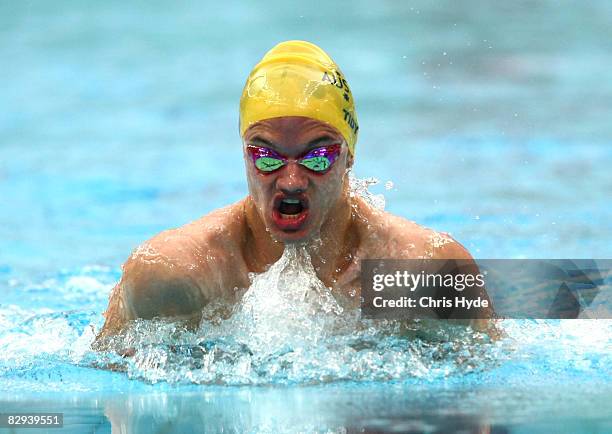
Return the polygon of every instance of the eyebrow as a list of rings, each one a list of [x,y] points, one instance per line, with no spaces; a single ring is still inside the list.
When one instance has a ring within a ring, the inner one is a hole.
[[[306,149],[310,149],[316,147],[322,143],[335,140],[334,139],[334,138],[329,135],[324,135],[320,137],[311,141],[307,144]]]
[[[329,141],[335,141],[334,137],[327,134],[319,137],[308,142],[305,149],[307,151],[311,149],[316,147],[322,143]],[[256,136],[246,141],[249,143],[257,143],[262,144],[277,151],[279,147],[278,145],[260,136]]]
[[[254,136],[254,137],[248,140],[247,139],[247,143],[256,143],[261,144],[267,146],[271,148],[275,148],[278,146],[272,142],[259,136]]]

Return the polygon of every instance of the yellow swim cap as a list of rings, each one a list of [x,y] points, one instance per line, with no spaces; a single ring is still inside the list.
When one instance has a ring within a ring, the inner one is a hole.
[[[262,120],[286,116],[304,116],[325,122],[336,128],[344,137],[353,156],[357,138],[358,126],[353,97],[344,76],[333,60],[320,47],[305,41],[285,41],[273,47],[253,69],[246,82],[240,102],[240,133],[242,137],[250,125]]]

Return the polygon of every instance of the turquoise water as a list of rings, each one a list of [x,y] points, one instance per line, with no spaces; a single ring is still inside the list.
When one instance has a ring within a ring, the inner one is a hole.
[[[141,358],[121,364],[122,373],[99,368],[110,361],[88,351],[89,342],[101,325],[109,291],[120,275],[120,265],[138,244],[164,228],[175,227],[243,196],[246,191],[237,126],[237,102],[248,71],[265,51],[280,40],[299,38],[319,43],[340,64],[354,91],[361,126],[355,175],[381,179],[371,190],[385,195],[388,210],[439,230],[449,231],[478,258],[611,258],[611,234],[612,96],[612,8],[607,1],[579,5],[563,1],[521,2],[507,5],[443,2],[288,4],[280,1],[254,4],[115,2],[92,4],[65,2],[0,3],[0,184],[0,412],[28,409],[65,411],[65,432],[110,432],[111,424],[132,432],[150,432],[153,424],[178,433],[196,425],[207,431],[244,432],[446,432],[491,427],[493,432],[611,432],[609,401],[612,396],[612,323],[603,320],[505,321],[500,325],[508,336],[497,343],[479,342],[472,335],[445,336],[440,343],[417,336],[402,340],[368,328],[322,336],[307,332],[271,354],[251,349],[249,361],[238,341],[184,331],[171,324],[139,324]],[[228,153],[223,165],[206,157],[221,148]],[[203,366],[206,355],[193,355],[200,346],[210,350],[211,364]]]

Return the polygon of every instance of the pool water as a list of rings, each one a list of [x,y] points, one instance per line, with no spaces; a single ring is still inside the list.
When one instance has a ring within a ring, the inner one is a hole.
[[[611,5],[603,0],[581,5],[556,1],[487,5],[475,2],[340,3],[292,5],[277,1],[264,4],[140,3],[13,2],[0,4],[0,51],[2,55],[0,108],[0,411],[64,411],[66,432],[151,432],[154,426],[165,432],[185,432],[197,427],[206,432],[544,432],[612,432],[612,320],[504,320],[498,325],[507,335],[494,343],[477,334],[440,328],[397,331],[394,324],[362,321],[320,287],[302,253],[291,252],[264,275],[255,276],[240,308],[231,316],[225,306],[214,306],[226,319],[206,322],[196,332],[166,321],[138,322],[123,339],[138,350],[132,359],[91,351],[89,345],[101,326],[110,290],[121,275],[120,265],[138,244],[165,228],[176,227],[244,196],[246,190],[237,124],[237,104],[247,73],[267,49],[283,39],[302,38],[322,45],[342,67],[355,96],[361,128],[354,174],[381,180],[370,189],[384,196],[387,210],[453,235],[478,258],[611,258],[612,124],[610,69]],[[318,295],[293,309],[287,301],[307,288]],[[263,291],[274,291],[276,306],[261,297]]]

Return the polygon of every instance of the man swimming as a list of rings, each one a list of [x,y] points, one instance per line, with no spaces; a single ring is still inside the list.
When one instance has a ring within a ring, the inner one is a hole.
[[[337,295],[347,297],[350,293],[359,307],[360,281],[360,260],[370,258],[410,259],[423,258],[446,258],[472,260],[466,249],[449,236],[420,226],[415,223],[374,208],[358,196],[350,194],[348,173],[353,163],[359,127],[352,94],[344,76],[330,57],[316,45],[302,41],[287,41],[276,46],[266,54],[249,75],[240,102],[240,126],[249,192],[244,199],[176,229],[164,231],[137,248],[123,266],[123,277],[112,291],[101,336],[116,334],[134,319],[160,317],[197,318],[204,306],[217,298],[237,302],[239,290],[249,287],[249,273],[262,273],[282,256],[285,244],[305,245],[319,279]],[[474,321],[473,325],[482,326],[482,321]]]

